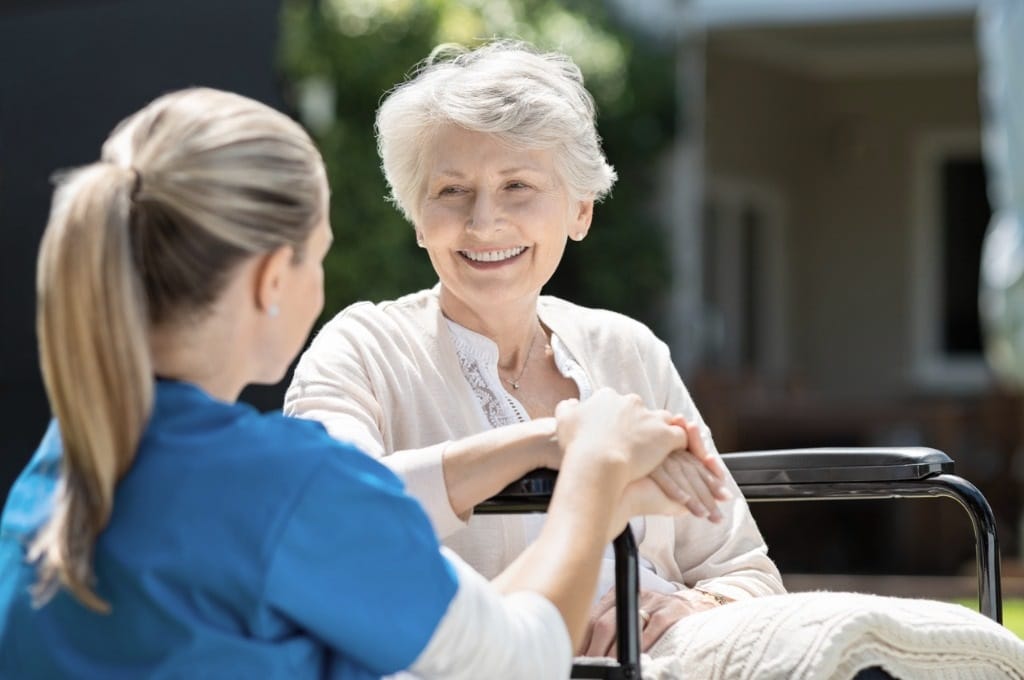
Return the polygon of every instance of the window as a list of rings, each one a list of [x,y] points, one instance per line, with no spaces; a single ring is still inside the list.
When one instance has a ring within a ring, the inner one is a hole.
[[[708,330],[704,354],[707,366],[737,374],[780,375],[785,363],[784,241],[781,202],[775,194],[763,187],[745,183],[711,180],[709,184],[705,205],[702,241],[703,255],[703,288]]]
[[[978,356],[983,350],[978,304],[978,289],[982,243],[991,215],[986,189],[984,164],[979,157],[945,159],[941,168],[941,218],[943,261],[942,328],[942,350],[949,355]]]
[[[973,132],[934,133],[923,137],[918,145],[914,167],[914,237],[912,243],[911,298],[914,379],[922,387],[959,392],[970,392],[985,388],[991,380],[983,356],[983,344],[978,308],[978,290],[981,246],[991,216],[978,134]]]

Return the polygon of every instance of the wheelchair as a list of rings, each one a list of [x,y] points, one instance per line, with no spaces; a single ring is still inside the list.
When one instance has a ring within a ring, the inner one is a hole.
[[[903,498],[950,498],[956,501],[970,517],[976,544],[979,611],[998,623],[1002,623],[1002,602],[998,545],[995,520],[990,506],[980,491],[972,483],[954,474],[954,461],[941,451],[922,447],[862,448],[819,448],[721,453],[722,458],[748,502],[812,500],[857,500]],[[639,580],[637,544],[628,525],[614,541],[617,642],[617,662],[610,665],[574,664],[571,678],[601,678],[609,680],[637,680],[641,679],[640,658],[640,630],[638,608]],[[476,508],[476,513],[507,514],[542,512],[546,510],[557,479],[556,471],[542,469],[531,472]]]

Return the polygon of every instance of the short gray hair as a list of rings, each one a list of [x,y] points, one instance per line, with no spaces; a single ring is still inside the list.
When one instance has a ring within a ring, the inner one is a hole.
[[[618,177],[602,151],[595,123],[595,106],[578,67],[568,56],[555,52],[541,53],[525,42],[495,41],[473,50],[456,45],[440,45],[416,69],[413,76],[386,95],[377,113],[376,127],[380,157],[392,200],[413,223],[424,193],[427,165],[424,156],[434,133],[448,123],[476,132],[492,134],[517,148],[548,149],[555,153],[556,167],[573,199],[605,197]]]

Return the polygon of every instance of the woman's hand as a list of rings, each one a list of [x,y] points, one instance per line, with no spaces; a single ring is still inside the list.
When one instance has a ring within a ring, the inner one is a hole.
[[[694,516],[707,518],[713,522],[722,521],[722,515],[718,507],[718,502],[731,499],[732,495],[725,487],[725,471],[720,459],[708,452],[700,433],[699,426],[686,423],[681,417],[673,420],[686,430],[689,450],[675,450],[649,475],[669,497],[685,507]]]
[[[627,481],[632,481],[648,475],[673,451],[687,448],[686,428],[678,424],[676,417],[666,411],[652,411],[644,406],[638,395],[621,395],[608,388],[601,388],[583,403],[573,399],[562,401],[555,411],[557,439],[567,458],[576,450],[587,452],[591,464],[599,462],[593,455],[606,457],[609,462],[624,463]]]
[[[685,589],[670,594],[641,590],[639,594],[639,605],[641,633],[641,652],[648,652],[669,628],[684,617],[720,606],[715,598],[699,590]],[[577,653],[587,656],[616,656],[616,621],[615,592],[614,588],[601,598],[595,606],[582,644]]]

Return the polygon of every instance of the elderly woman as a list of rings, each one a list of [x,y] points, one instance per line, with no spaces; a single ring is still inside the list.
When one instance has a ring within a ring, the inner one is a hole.
[[[521,43],[496,42],[472,51],[436,55],[384,99],[377,116],[379,148],[393,200],[410,221],[440,280],[437,286],[382,304],[358,303],[342,311],[322,329],[299,363],[285,401],[286,413],[321,421],[334,437],[356,444],[397,472],[424,506],[443,542],[485,575],[497,575],[536,538],[543,516],[474,517],[473,507],[531,469],[561,466],[560,452],[551,437],[556,404],[567,398],[588,399],[599,387],[639,395],[645,405],[685,416],[690,449],[676,451],[651,477],[690,510],[679,518],[647,517],[635,523],[643,563],[641,609],[646,650],[679,618],[731,601],[784,592],[780,577],[738,488],[721,466],[711,437],[674,366],[667,346],[643,325],[618,313],[581,307],[540,293],[559,265],[568,241],[582,241],[591,227],[595,203],[608,194],[617,176],[600,149],[593,103],[577,67],[564,54],[542,54]],[[608,654],[614,645],[610,596],[595,606],[593,634],[581,650],[591,655]]]

